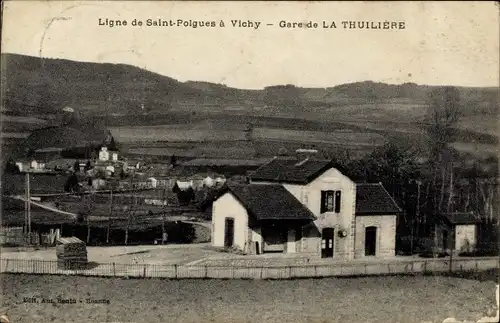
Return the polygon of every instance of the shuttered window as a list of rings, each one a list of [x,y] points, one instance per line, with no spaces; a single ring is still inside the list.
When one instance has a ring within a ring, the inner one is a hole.
[[[340,213],[341,203],[341,191],[338,191],[329,190],[325,191],[321,191],[321,202],[320,213],[331,212],[333,212]]]

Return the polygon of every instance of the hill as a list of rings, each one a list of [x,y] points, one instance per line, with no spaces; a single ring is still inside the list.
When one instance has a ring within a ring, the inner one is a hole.
[[[189,104],[202,103],[219,104],[227,100],[222,96],[206,91],[202,91],[171,78],[132,66],[120,64],[76,62],[62,59],[42,59],[34,57],[12,54],[1,54],[2,72],[5,82],[5,90],[4,112],[20,115],[41,115],[54,114],[66,106],[70,106],[74,109],[87,114],[134,114],[152,111],[164,110],[179,104]],[[140,107],[144,104],[145,111]]]
[[[246,90],[229,87],[225,85],[199,81],[181,82],[172,78],[129,65],[121,64],[78,62],[62,59],[49,59],[6,53],[1,56],[1,69],[5,84],[4,112],[19,115],[44,115],[56,113],[66,105],[86,114],[111,115],[134,115],[146,113],[160,113],[174,110],[191,108],[201,111],[218,111],[240,107],[254,112],[251,107],[265,107],[264,112],[270,114],[281,112],[296,114],[313,107],[332,107],[345,105],[379,103],[399,99],[415,104],[423,104],[431,90],[436,87],[411,83],[396,85],[368,81],[346,84],[325,88],[304,88],[287,85],[270,86],[260,90]],[[479,107],[485,113],[491,113],[490,103],[498,100],[498,90],[494,88],[458,88],[468,110],[474,109],[473,115]]]
[[[147,127],[155,125],[181,125],[187,134],[181,141],[192,140],[195,124],[208,120],[215,125],[203,130],[220,142],[227,140],[227,127],[254,128],[262,141],[277,140],[274,131],[285,129],[308,131],[309,139],[302,132],[297,135],[304,141],[326,138],[323,132],[340,132],[338,138],[345,138],[343,132],[369,133],[387,138],[422,138],[426,128],[427,99],[430,93],[439,87],[409,83],[398,85],[366,81],[321,88],[304,88],[289,84],[269,86],[259,90],[247,90],[234,88],[221,84],[199,81],[181,82],[172,78],[129,65],[121,64],[78,62],[62,59],[49,59],[13,54],[2,54],[1,58],[4,98],[2,105],[2,132],[4,153],[7,146],[26,150],[65,145],[73,146],[80,141],[88,141],[86,132],[95,133],[99,139],[106,130],[120,127],[118,134],[137,141],[146,140],[164,140],[172,132],[168,127],[155,129],[155,138],[144,128],[144,139],[137,135],[137,127]],[[493,150],[498,142],[498,107],[499,93],[497,88],[475,88],[457,87],[461,100],[461,117],[456,126],[455,140],[464,151]],[[67,115],[64,110],[73,110],[75,118],[69,128],[56,128]],[[18,144],[33,131],[37,135],[28,138],[22,145]],[[371,147],[374,142],[361,142]],[[279,140],[289,140],[281,134]],[[220,129],[221,135],[215,136]]]

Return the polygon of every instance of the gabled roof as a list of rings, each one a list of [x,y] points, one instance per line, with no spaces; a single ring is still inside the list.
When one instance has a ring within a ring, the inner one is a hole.
[[[381,183],[358,183],[356,186],[356,215],[391,214],[402,212],[400,208]]]
[[[461,213],[445,213],[440,215],[449,223],[454,225],[467,224],[476,224],[481,222],[472,212],[468,213],[463,212]]]
[[[257,169],[251,176],[252,181],[282,182],[287,183],[306,184],[312,181],[322,173],[333,166],[332,162],[328,160],[324,160],[308,159],[301,161],[294,158],[276,158]]]
[[[267,185],[251,184],[249,185],[234,185],[228,186],[223,192],[231,192],[247,210],[250,216],[252,216],[257,220],[315,220],[316,218],[313,213],[298,200],[281,185]]]

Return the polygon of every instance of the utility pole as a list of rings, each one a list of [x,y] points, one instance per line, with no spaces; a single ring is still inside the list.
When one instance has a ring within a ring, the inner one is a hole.
[[[416,221],[417,224],[415,229],[415,219],[413,219],[412,224],[411,248],[411,254],[413,254],[414,246],[414,239],[416,235],[417,239],[419,238],[420,215],[420,187],[422,183],[420,180],[416,180],[417,188],[417,202],[415,215]],[[414,229],[416,232],[415,236],[414,234]]]
[[[31,203],[30,190],[30,176],[28,170],[25,174],[26,185],[25,188],[26,194],[25,199],[26,197],[25,210],[26,214],[25,218],[26,228],[26,233],[30,234],[31,232],[31,206],[30,201]]]
[[[106,243],[109,244],[110,229],[111,223],[111,218],[113,210],[113,191],[111,188],[110,195],[110,209],[108,219],[107,234],[106,239]]]

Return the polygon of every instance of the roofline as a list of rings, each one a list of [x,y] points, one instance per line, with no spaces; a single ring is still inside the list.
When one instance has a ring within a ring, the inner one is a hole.
[[[440,214],[437,218],[443,222],[446,222],[452,225],[477,225],[481,223],[482,222],[480,218],[476,218],[469,220],[462,220],[454,221],[450,220],[449,215],[457,214],[461,214],[474,215],[474,212],[455,212],[453,213],[444,213]]]
[[[355,212],[355,216],[368,216],[372,215],[383,216],[396,216],[401,213],[401,211],[397,212],[376,212],[367,211],[365,212]]]
[[[328,162],[321,168],[316,172],[309,176],[306,180],[302,181],[296,180],[285,180],[266,179],[257,177],[255,178],[251,176],[250,177],[251,180],[263,181],[276,183],[291,184],[309,184],[330,168],[334,168],[340,171],[336,166],[335,168],[334,162],[331,160],[324,160]],[[269,164],[273,161],[276,159],[274,159],[269,162],[261,166],[254,171],[257,172],[260,168],[265,166]]]
[[[382,187],[382,188],[390,198],[394,204],[398,209],[399,210],[398,213],[403,212],[402,208],[401,208],[392,196],[386,189],[382,183],[380,182],[377,184]]]
[[[447,221],[449,224],[454,225],[476,225],[480,224],[480,221],[465,221],[453,222]]]
[[[231,193],[231,195],[235,197],[235,198],[244,208],[247,211],[248,215],[253,217],[255,221],[274,220],[291,220],[298,221],[300,220],[305,221],[310,220],[312,221],[317,219],[317,218],[308,208],[304,206],[305,209],[310,213],[311,217],[311,219],[293,219],[273,218],[259,219],[246,205],[238,195],[233,191],[232,191],[230,186],[226,185],[224,189],[222,189],[220,193],[218,195],[213,201],[214,202],[216,201],[225,194],[227,193]],[[296,197],[292,195],[294,199]]]

